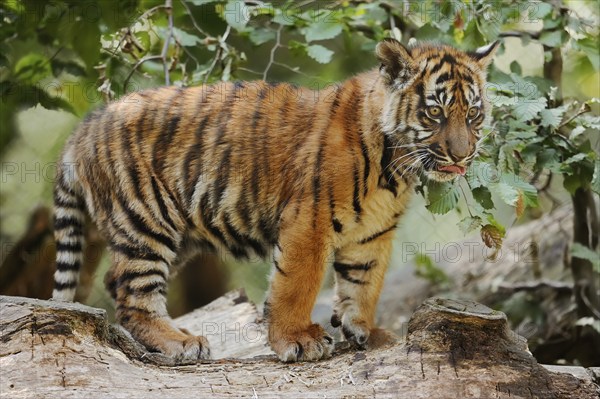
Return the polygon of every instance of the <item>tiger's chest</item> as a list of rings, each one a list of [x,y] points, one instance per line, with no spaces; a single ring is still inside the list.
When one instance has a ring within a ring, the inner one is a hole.
[[[407,183],[401,182],[398,186],[395,193],[387,188],[378,186],[366,197],[362,203],[362,211],[359,217],[347,207],[345,211],[340,216],[341,222],[345,228],[336,236],[335,245],[338,249],[349,244],[367,242],[381,233],[393,229],[406,209],[414,191],[411,182]]]

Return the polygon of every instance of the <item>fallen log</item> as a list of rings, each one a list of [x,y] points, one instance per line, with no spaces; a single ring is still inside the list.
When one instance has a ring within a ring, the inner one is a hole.
[[[17,297],[0,296],[0,397],[12,398],[55,397],[67,398],[94,397],[110,398],[159,397],[179,398],[200,397],[336,397],[477,398],[597,398],[600,391],[587,371],[577,374],[552,372],[537,363],[527,350],[525,340],[508,329],[505,315],[474,302],[432,298],[418,308],[410,320],[406,339],[392,347],[358,352],[344,342],[338,343],[332,359],[313,363],[282,364],[272,355],[266,343],[266,330],[260,314],[241,292],[235,291],[175,321],[195,334],[203,332],[211,344],[215,360],[177,366],[159,354],[149,353],[120,328],[109,324],[104,311],[78,304],[68,304]]]

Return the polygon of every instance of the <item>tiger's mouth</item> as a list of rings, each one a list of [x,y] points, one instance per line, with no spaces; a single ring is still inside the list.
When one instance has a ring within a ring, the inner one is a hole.
[[[458,174],[461,175],[465,175],[467,170],[467,167],[456,164],[451,164],[453,165],[439,165],[437,169],[439,172],[452,173]]]
[[[467,173],[468,165],[450,164],[444,164],[433,157],[428,157],[422,164],[425,175],[429,179],[440,182],[445,182],[453,180],[461,176],[463,176]]]

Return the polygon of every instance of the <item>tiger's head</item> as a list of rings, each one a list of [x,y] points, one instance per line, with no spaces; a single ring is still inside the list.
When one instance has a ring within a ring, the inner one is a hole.
[[[473,52],[464,52],[445,45],[423,44],[407,48],[395,39],[386,39],[376,46],[376,55],[381,63],[380,72],[384,80],[386,93],[382,117],[382,125],[385,133],[401,155],[394,161],[394,169],[415,170],[421,169],[430,180],[448,181],[466,173],[467,168],[477,153],[477,147],[484,121],[490,107],[484,99],[484,91],[486,80],[486,71],[498,47],[499,41],[480,48]]]

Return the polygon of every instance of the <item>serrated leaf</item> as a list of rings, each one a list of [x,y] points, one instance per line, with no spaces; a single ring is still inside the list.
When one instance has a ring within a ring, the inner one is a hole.
[[[573,243],[571,249],[571,256],[581,259],[587,260],[593,265],[594,269],[597,273],[600,273],[600,253],[596,252],[590,248],[579,243]]]
[[[520,218],[523,214],[525,209],[525,205],[524,198],[523,194],[520,192],[515,207],[515,211],[517,218]]]
[[[490,182],[495,180],[497,177],[497,173],[495,165],[487,163],[480,161],[473,161],[469,167],[465,176],[470,188],[473,189],[483,186],[487,186]]]
[[[327,15],[323,15],[315,22],[310,24],[309,26],[305,28],[304,32],[307,42],[310,42],[318,40],[326,40],[334,38],[339,35],[342,31],[342,25],[328,17]]]
[[[519,191],[511,185],[507,183],[503,182],[499,182],[491,185],[492,190],[508,205],[515,206],[519,197]]]
[[[564,108],[556,108],[552,109],[544,109],[540,112],[541,120],[541,125],[545,127],[549,127],[550,126],[554,128],[558,127],[562,119],[562,117],[565,111]]]
[[[520,178],[519,176],[512,174],[508,173],[504,173],[499,180],[502,182],[508,184],[522,193],[524,197],[525,205],[535,207],[537,206],[537,190],[534,186]]]
[[[480,234],[482,239],[486,246],[490,248],[494,248],[498,249],[501,248],[504,234],[498,227],[492,224],[487,224],[481,228]]]
[[[321,45],[314,44],[316,45],[309,45],[306,49],[309,56],[315,60],[320,63],[325,64],[330,62],[334,52]]]
[[[472,217],[472,215],[461,220],[458,224],[459,229],[466,235],[467,234],[481,226],[482,222],[481,218],[477,216]]]
[[[515,116],[521,121],[524,122],[528,121],[534,118],[539,114],[541,110],[545,109],[547,102],[546,97],[542,97],[535,99],[519,99],[516,103],[513,108]]]
[[[455,208],[458,202],[459,194],[458,187],[453,183],[443,183],[431,182],[428,186],[427,198],[429,202],[427,207],[431,213],[438,214],[444,214]]]

